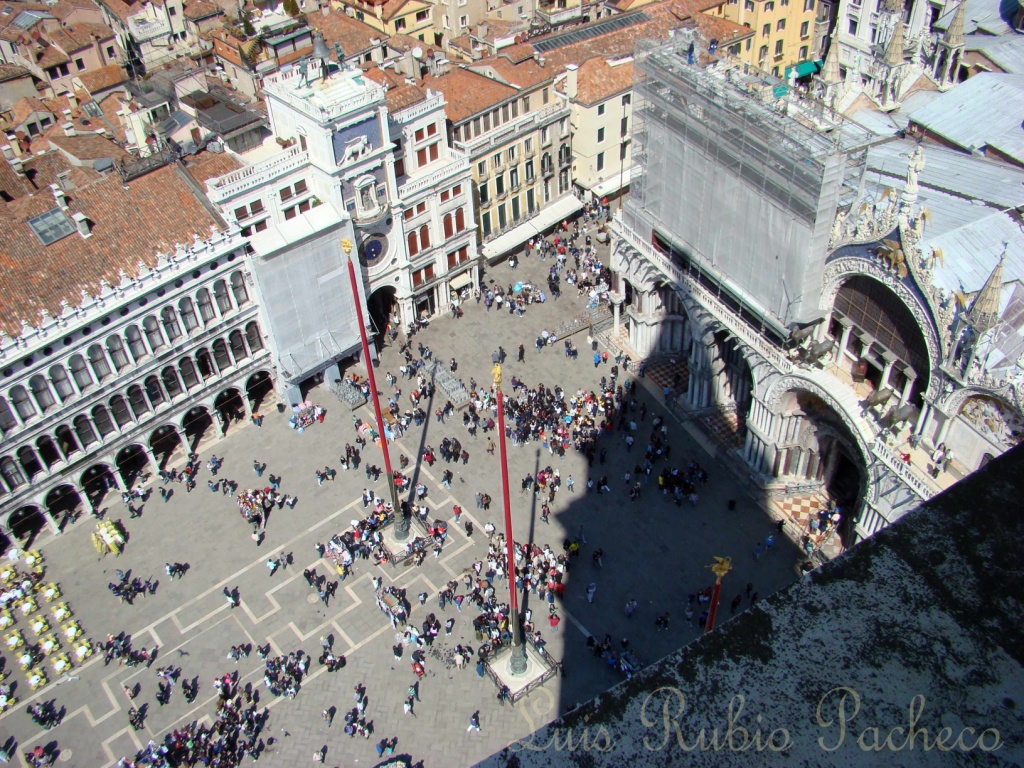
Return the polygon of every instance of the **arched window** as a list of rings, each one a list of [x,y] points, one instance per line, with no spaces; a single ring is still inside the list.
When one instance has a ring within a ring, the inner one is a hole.
[[[168,306],[163,308],[161,312],[161,318],[167,338],[173,343],[181,334],[180,328],[176,314],[173,308]]]
[[[430,247],[430,238],[428,225],[424,224],[419,231],[419,236],[420,244],[422,249],[426,249]]]
[[[94,427],[86,415],[80,415],[74,419],[73,423],[75,431],[80,443],[83,447],[87,447],[98,440]]]
[[[226,344],[222,338],[214,342],[212,347],[214,358],[219,369],[222,371],[231,366],[232,362]]]
[[[235,330],[229,335],[229,342],[232,355],[237,362],[249,356],[245,344],[241,331]]]
[[[0,396],[0,432],[5,434],[16,428],[18,424],[17,420],[6,398]]]
[[[160,331],[158,322],[154,316],[147,316],[143,321],[143,328],[150,348],[155,351],[163,348],[165,345],[164,339]]]
[[[569,145],[563,143],[559,150],[559,157],[560,163],[564,163],[569,161],[570,156],[570,152]]]
[[[66,458],[79,450],[78,444],[73,432],[67,425],[60,425],[55,431],[58,446],[62,453]]]
[[[37,438],[36,447],[39,455],[48,470],[57,463],[62,461],[62,457],[52,439],[47,434]]]
[[[85,361],[81,355],[75,355],[70,358],[69,363],[73,378],[79,389],[84,392],[93,384],[93,380]]]
[[[448,238],[452,237],[454,233],[453,226],[453,219],[450,213],[444,216],[443,222],[443,226],[444,236]]]
[[[239,270],[231,274],[230,279],[232,292],[236,305],[240,307],[248,303],[249,299],[246,287],[243,273]]]
[[[203,348],[196,351],[196,361],[199,372],[203,379],[208,379],[217,375],[218,371],[214,366],[212,359],[208,350]]]
[[[114,365],[114,368],[119,372],[123,370],[129,363],[128,356],[123,343],[119,336],[113,335],[107,338],[106,343],[107,351]]]
[[[182,393],[182,388],[175,370],[173,366],[167,366],[161,373],[161,377],[164,387],[169,395],[172,399]]]
[[[112,375],[111,369],[103,349],[100,345],[97,344],[90,347],[87,352],[90,364],[97,380],[101,382]]]
[[[414,230],[408,234],[407,241],[409,256],[410,258],[418,254],[419,250],[418,238],[416,232]]]
[[[0,457],[0,474],[9,489],[13,490],[27,482],[20,468],[14,460],[9,456]]]
[[[109,402],[110,410],[119,429],[124,427],[132,422],[132,417],[129,411],[128,406],[124,398],[119,395],[114,395]]]
[[[226,284],[224,280],[219,280],[213,285],[214,295],[218,309],[222,316],[232,310],[232,306],[231,301]]]
[[[192,300],[188,297],[184,297],[179,302],[178,307],[186,333],[190,333],[194,330],[199,327],[199,322]]]
[[[194,364],[190,358],[183,358],[179,364],[179,370],[186,389],[191,389],[200,385],[201,383]]]
[[[31,480],[35,475],[44,471],[42,463],[39,460],[34,450],[28,446],[24,446],[18,450],[17,454],[19,462],[29,480]]]
[[[100,405],[95,407],[92,411],[93,420],[100,435],[105,436],[115,431],[115,427],[108,411],[104,406]]]
[[[246,340],[251,351],[254,352],[261,350],[263,348],[263,344],[260,330],[258,325],[255,321],[249,323],[246,327]]]
[[[62,403],[66,402],[75,395],[75,391],[68,375],[67,370],[63,365],[54,365],[49,370],[49,376],[58,397]]]
[[[465,216],[464,209],[460,207],[456,210],[455,215],[455,226],[456,232],[460,232],[464,231],[466,227],[465,222]]]
[[[142,334],[136,325],[126,327],[125,334],[129,349],[133,358],[137,363],[148,355],[148,351],[142,338]]]
[[[36,415],[36,410],[25,388],[19,385],[12,388],[10,392],[11,401],[20,418],[25,421]]]
[[[216,315],[208,289],[203,288],[198,291],[197,296],[197,301],[200,315],[204,323],[208,323],[215,319]]]
[[[30,379],[29,384],[33,397],[41,412],[45,413],[56,404],[54,397],[45,378],[39,374]]]
[[[144,382],[146,394],[154,408],[159,404],[165,402],[166,398],[158,380],[156,376],[148,376]]]
[[[136,419],[142,418],[150,409],[143,394],[142,388],[138,385],[134,385],[127,390],[128,401],[132,411]]]

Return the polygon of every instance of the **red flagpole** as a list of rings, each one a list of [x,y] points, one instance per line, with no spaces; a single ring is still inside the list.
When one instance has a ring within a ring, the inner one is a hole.
[[[343,239],[341,245],[346,254],[348,270],[353,296],[362,346],[364,361],[367,368],[367,373],[380,441],[391,500],[395,517],[397,530],[397,522],[401,513],[398,503],[394,477],[389,454],[388,443],[385,431],[369,346],[361,305],[354,265],[350,255],[352,244],[349,240]]]

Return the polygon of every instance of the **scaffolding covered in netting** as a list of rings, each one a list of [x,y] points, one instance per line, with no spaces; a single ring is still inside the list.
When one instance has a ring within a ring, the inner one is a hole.
[[[865,168],[867,147],[877,139],[789,85],[749,65],[717,58],[698,49],[694,37],[684,32],[662,44],[640,44],[635,63],[633,155],[643,171],[633,182],[626,217],[638,232],[661,241],[680,265],[724,285],[749,309],[779,328],[816,319],[828,238],[838,208],[849,206],[857,197]]]

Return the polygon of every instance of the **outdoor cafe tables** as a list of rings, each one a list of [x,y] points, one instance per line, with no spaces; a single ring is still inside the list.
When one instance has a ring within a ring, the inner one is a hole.
[[[54,657],[52,667],[55,674],[60,675],[70,671],[72,667],[71,661],[66,654],[62,653]]]
[[[72,641],[79,637],[83,633],[77,622],[72,621],[63,626],[63,634],[67,640]]]
[[[45,617],[38,615],[29,620],[29,625],[33,632],[40,635],[49,631],[50,626]]]
[[[40,647],[44,654],[48,656],[52,653],[59,650],[60,646],[56,638],[52,634],[41,638]]]
[[[29,684],[32,690],[37,690],[47,684],[48,680],[44,671],[40,669],[35,669],[28,677]]]
[[[8,648],[13,650],[22,647],[24,644],[24,639],[20,631],[14,630],[8,634],[5,639],[5,643]]]
[[[14,625],[15,621],[14,618],[7,609],[0,610],[0,629],[7,629]]]
[[[46,601],[50,602],[61,597],[61,591],[59,586],[55,583],[51,582],[50,584],[40,590]]]
[[[65,603],[60,603],[52,609],[52,614],[56,622],[62,622],[67,619],[72,617],[72,613]]]
[[[22,614],[27,615],[32,613],[38,610],[38,606],[34,599],[31,595],[29,595],[16,602]]]
[[[92,647],[86,639],[81,642],[74,645],[75,655],[78,660],[81,661],[92,655],[93,651]]]

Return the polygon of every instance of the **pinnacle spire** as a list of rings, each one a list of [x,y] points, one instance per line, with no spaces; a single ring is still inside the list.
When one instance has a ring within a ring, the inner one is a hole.
[[[957,47],[963,45],[963,37],[965,18],[966,0],[961,0],[957,7],[953,18],[945,33],[943,40],[950,47]]]
[[[884,57],[887,65],[894,67],[904,63],[904,23],[901,17],[897,22],[887,46]]]
[[[839,59],[839,45],[835,28],[830,38],[829,47],[823,65],[821,73],[821,80],[825,83],[829,85],[840,82]]]
[[[979,336],[991,329],[996,323],[999,317],[1003,279],[1003,267],[1005,256],[1004,252],[983,286],[974,299],[968,312],[968,320],[974,328]]]

